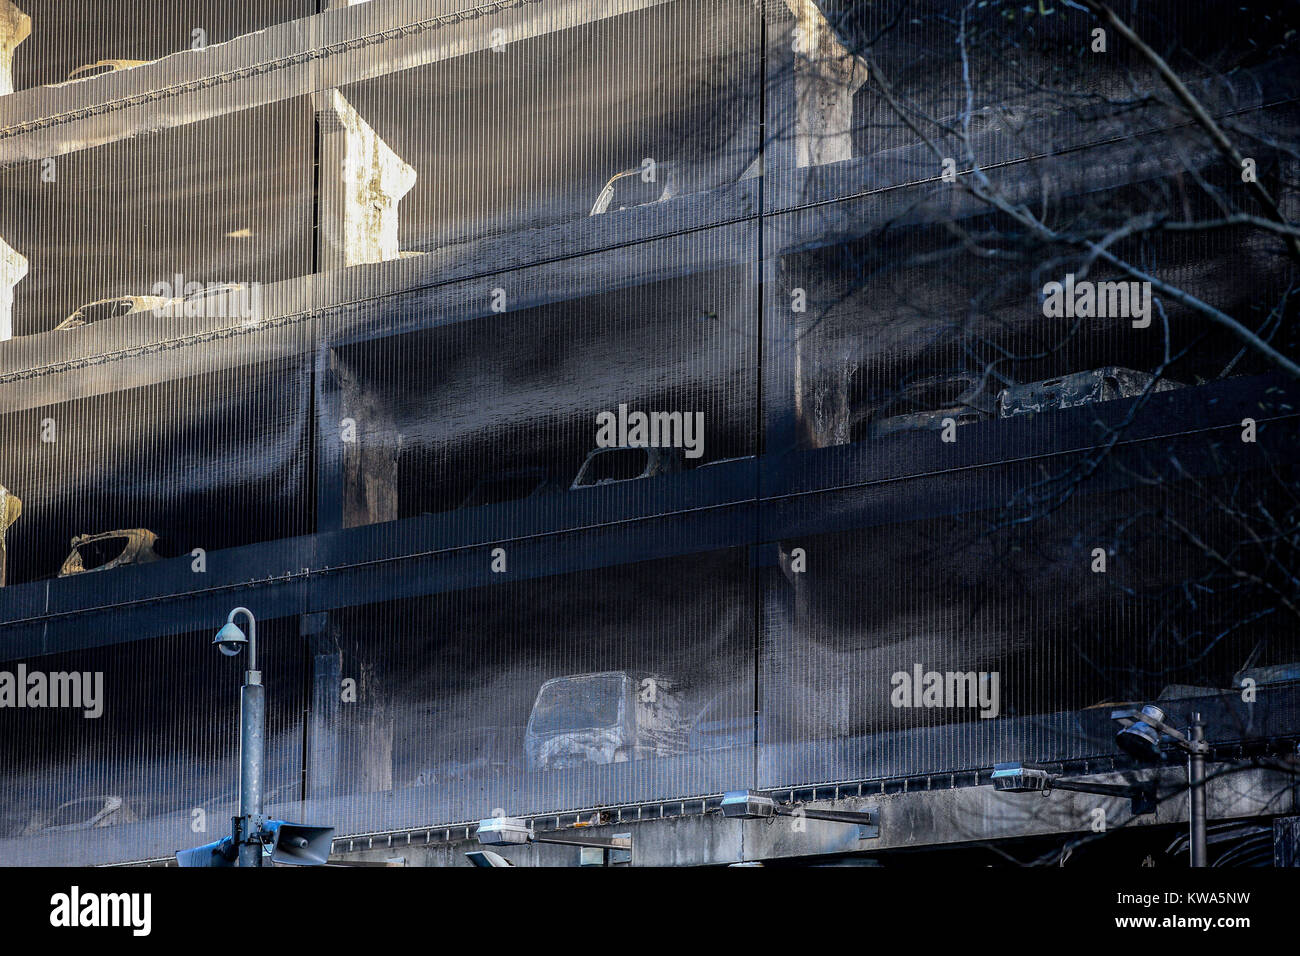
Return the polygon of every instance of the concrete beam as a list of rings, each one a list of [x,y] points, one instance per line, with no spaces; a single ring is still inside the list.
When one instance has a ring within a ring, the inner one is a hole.
[[[399,157],[355,110],[338,89],[312,94],[320,130],[319,243],[318,271],[395,259],[400,257],[398,203],[416,182],[416,171]]]
[[[24,90],[0,99],[0,166],[59,155],[330,89],[491,49],[494,30],[509,44],[655,7],[673,0],[559,0],[480,3],[449,12],[447,0],[368,0],[272,27],[197,51],[189,50],[84,83]]]
[[[0,0],[0,96],[13,93],[12,65],[15,48],[31,35],[31,19],[10,0]]]
[[[794,52],[795,154],[797,167],[818,166],[852,159],[853,95],[867,79],[867,65],[843,46],[815,0],[785,0],[796,19]]]
[[[13,321],[12,312],[14,296],[14,288],[28,273],[28,260],[0,238],[0,342],[13,337]]]
[[[1108,830],[1166,824],[1183,824],[1187,821],[1186,776],[1180,768],[1141,771],[1136,778],[1157,780],[1161,797],[1156,814],[1133,817],[1127,799],[1055,790],[1048,794],[999,793],[989,786],[855,798],[834,803],[818,802],[807,806],[851,810],[879,807],[881,815],[880,837],[861,840],[854,826],[784,816],[771,821],[741,821],[745,828],[743,857],[746,861],[911,849],[1045,836],[1095,832],[1094,823],[1103,816]],[[1207,811],[1210,820],[1229,820],[1290,811],[1295,807],[1290,774],[1264,769],[1246,769],[1212,778],[1206,787]],[[1116,784],[1128,783],[1121,774],[1107,774],[1089,778],[1094,782]]]
[[[586,829],[587,835],[610,836],[617,832],[632,833],[633,866],[690,866],[870,855],[888,851],[947,847],[1039,837],[1093,834],[1103,814],[1108,831],[1187,823],[1185,777],[1179,768],[1141,771],[1141,779],[1157,779],[1163,798],[1155,815],[1132,817],[1128,799],[1058,791],[1045,795],[1000,793],[987,786],[895,794],[810,803],[806,806],[840,810],[879,809],[881,817],[880,835],[861,839],[856,825],[793,817],[740,821],[713,813],[607,824]],[[1247,769],[1210,780],[1207,786],[1207,812],[1212,821],[1240,820],[1295,811],[1291,774],[1262,769]],[[402,836],[335,840],[336,858],[352,860],[386,859],[399,850],[408,866],[468,866],[464,852],[480,848],[470,828],[456,827],[470,837],[427,843],[407,842]],[[535,843],[497,850],[517,866],[574,866],[578,862],[576,849]],[[1123,783],[1121,775],[1100,775],[1094,782]]]

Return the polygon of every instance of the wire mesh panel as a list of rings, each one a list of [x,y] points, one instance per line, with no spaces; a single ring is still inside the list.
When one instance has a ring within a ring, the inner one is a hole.
[[[155,859],[229,835],[231,817],[237,813],[239,762],[239,688],[244,664],[217,654],[211,646],[212,631],[201,631],[15,660],[0,663],[2,691],[10,696],[0,714],[0,778],[5,792],[0,859],[6,865],[70,865]],[[266,676],[267,709],[264,797],[269,816],[296,818],[301,800],[303,665],[294,619],[265,622],[259,633],[259,664]]]
[[[768,631],[760,659],[764,732],[759,772],[765,786],[948,774],[1013,760],[1075,760],[1112,752],[1114,728],[1108,713],[1122,702],[1155,700],[1173,708],[1185,699],[1239,695],[1243,676],[1258,676],[1295,658],[1296,642],[1270,620],[1278,609],[1270,597],[1284,574],[1266,527],[1295,507],[1288,494],[1293,464],[1262,463],[1227,440],[1200,435],[1115,449],[1100,466],[1084,454],[819,494],[791,508],[797,526],[813,529],[862,522],[858,530],[802,535],[783,543],[785,574],[770,579],[771,599],[789,626]],[[1244,725],[1219,727],[1224,739],[1247,732]],[[1085,490],[1078,486],[1083,471],[1098,470]],[[1035,501],[1023,495],[1028,486],[1042,493]]]
[[[6,532],[6,584],[11,587],[55,577],[68,578],[65,587],[93,589],[108,582],[107,576],[72,578],[84,572],[177,558],[192,564],[195,548],[205,552],[311,532],[308,380],[300,364],[281,362],[204,375],[0,415],[0,460],[6,488],[22,501],[22,517]]]
[[[156,857],[225,835],[232,810],[237,665],[212,655],[209,637],[238,603],[264,620],[268,693],[268,811],[358,834],[698,798],[741,787],[785,788],[984,771],[997,760],[1067,760],[1112,752],[1111,702],[1227,698],[1245,687],[1295,681],[1296,515],[1295,257],[1297,41],[1281,4],[1130,4],[1132,20],[1251,155],[1236,155],[1187,115],[1148,57],[1120,45],[1098,61],[1079,5],[841,3],[836,0],[379,0],[319,3],[28,4],[32,31],[0,0],[0,38],[16,56],[0,63],[0,787],[0,861],[109,862]],[[17,705],[17,671],[103,676],[102,709]]]
[[[758,152],[759,17],[753,4],[737,0],[632,3],[613,17],[533,3],[514,4],[482,25],[451,24],[431,32],[431,48],[438,53],[457,42],[463,55],[430,57],[426,64],[339,87],[339,95],[365,118],[392,151],[414,171],[400,207],[403,249],[428,252],[486,235],[514,234],[520,242],[534,229],[561,222],[594,226],[609,214],[629,237],[637,220],[622,213],[662,204],[673,225],[684,224],[692,203],[676,203],[739,180]]]
[[[754,495],[753,483],[719,481],[718,463],[753,461],[759,332],[751,317],[755,293],[751,266],[730,264],[753,250],[751,229],[727,227],[690,237],[642,246],[623,255],[603,254],[578,257],[554,266],[505,273],[339,311],[328,316],[325,334],[334,345],[321,354],[318,386],[320,527],[345,529],[411,519],[403,529],[377,533],[382,539],[441,546],[689,508]]]
[[[26,0],[21,7],[31,20],[31,36],[14,51],[14,89],[20,91],[51,84],[82,83],[116,70],[129,69],[173,54],[203,51],[209,44],[222,43],[262,29],[316,13],[319,5],[315,0],[252,0],[235,5],[221,0],[206,0],[145,4],[105,0],[91,4],[70,4],[56,0]]]
[[[586,544],[582,539],[541,545],[505,543],[496,558],[485,549],[467,558],[464,574],[490,584],[430,596],[348,606],[315,618],[311,638],[314,673],[308,772],[310,808],[348,833],[481,819],[497,811],[520,814],[602,807],[710,793],[753,781],[754,623],[748,562],[744,550],[707,553],[555,575],[556,566],[572,566]],[[398,565],[383,575],[392,579],[411,571]]]

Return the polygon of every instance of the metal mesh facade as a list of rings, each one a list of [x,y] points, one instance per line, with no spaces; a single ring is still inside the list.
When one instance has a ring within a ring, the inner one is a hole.
[[[1154,105],[1090,113],[1034,98],[1024,75],[1076,46],[1068,10],[1046,24],[987,14],[978,96],[1002,111],[966,111],[966,143],[951,144],[965,106],[951,32],[962,4],[923,3],[900,25],[872,5],[737,0],[295,3],[167,3],[149,23],[123,18],[132,5],[102,2],[77,30],[55,31],[67,4],[21,2],[33,35],[14,49],[13,93],[0,97],[0,236],[9,336],[0,342],[0,488],[22,503],[3,536],[0,672],[100,674],[101,708],[0,705],[0,863],[101,863],[153,859],[226,834],[236,798],[238,668],[207,646],[229,608],[245,604],[263,624],[269,815],[332,824],[342,836],[704,797],[734,790],[977,773],[1001,759],[1073,760],[1114,752],[1105,703],[1222,692],[1242,671],[1296,660],[1288,582],[1295,507],[1296,383],[1187,303],[1159,293],[1149,322],[1044,314],[1043,284],[1077,267],[1058,238],[1030,250],[1004,230],[1006,214],[943,180],[944,136],[963,172],[971,149],[993,186],[1055,225],[1158,202],[1209,219],[1236,181],[1201,135]],[[1289,357],[1292,266],[1276,238],[1209,231],[1128,240],[1142,269],[1256,328]],[[1293,37],[1262,53],[1228,31],[1220,58],[1193,64],[1207,103],[1269,133],[1252,144],[1261,182],[1295,212]],[[1143,27],[1186,38],[1228,12],[1137,3]],[[1080,96],[1113,97],[1141,67],[1126,53],[1082,75]],[[930,671],[971,678],[965,703],[904,701]],[[664,412],[665,448],[636,448],[626,414]],[[59,85],[75,67],[118,56],[145,62]],[[1029,37],[1019,63],[999,43]],[[621,438],[604,448],[602,414]]]

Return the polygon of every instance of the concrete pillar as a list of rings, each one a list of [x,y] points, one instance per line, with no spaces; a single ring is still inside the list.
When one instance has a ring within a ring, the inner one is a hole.
[[[821,686],[827,673],[819,665],[818,650],[809,631],[810,617],[807,573],[793,569],[793,549],[801,545],[771,542],[759,546],[756,551],[762,603],[762,624],[758,665],[759,687],[759,744],[764,752],[759,755],[762,778],[757,782],[761,788],[791,779],[799,771],[782,765],[782,757],[791,744],[810,737],[826,737],[825,722],[844,719],[849,702],[825,694],[828,688]]]
[[[847,444],[851,441],[853,414],[850,391],[854,376],[861,364],[851,350],[834,341],[824,341],[818,337],[819,329],[799,338],[800,393],[803,433],[811,447],[818,448]]]
[[[341,430],[342,440],[342,528],[349,528],[396,520],[399,515],[399,460],[402,441],[389,407],[382,397],[366,384],[351,366],[335,353],[333,361],[334,376],[339,392],[338,408],[346,422]]]
[[[0,342],[13,337],[13,318],[12,313],[14,294],[13,290],[17,283],[25,277],[28,271],[28,260],[0,239]]]
[[[787,749],[796,726],[799,709],[797,678],[799,649],[796,622],[795,591],[788,576],[789,556],[777,542],[758,545],[755,552],[761,599],[761,620],[759,656],[756,662],[757,674],[757,756],[758,778],[752,782],[758,788],[789,779],[795,770],[788,765]]]
[[[7,566],[6,531],[21,516],[21,503],[20,499],[0,484],[0,587],[5,586]]]
[[[358,662],[357,695],[355,726],[359,765],[355,772],[359,791],[369,793],[393,790],[393,767],[395,722],[392,704],[389,699],[390,690],[382,679],[382,670],[376,659],[379,652],[367,649],[366,656]]]
[[[385,643],[364,639],[349,631],[346,617],[336,612],[321,612],[301,616],[300,627],[311,663],[311,696],[307,730],[307,798],[320,808],[322,801],[348,794],[382,792],[394,789],[393,761],[396,707],[381,662],[390,656],[393,648]],[[344,681],[355,682],[344,697]]]
[[[323,612],[303,615],[300,620],[300,633],[306,642],[311,667],[310,676],[311,686],[307,724],[308,752],[306,798],[310,800],[328,799],[338,791],[339,731],[342,678],[342,653],[335,635],[330,628],[330,613]]]
[[[31,34],[31,19],[10,0],[0,0],[0,96],[14,92],[12,72],[12,67],[14,52],[17,46]]]
[[[796,20],[794,71],[796,166],[805,167],[838,162],[852,158],[853,94],[867,81],[866,65],[843,46],[814,0],[785,0]]]
[[[358,114],[336,88],[312,94],[319,125],[319,272],[371,262],[400,258],[398,203],[416,181],[416,171],[399,157]]]

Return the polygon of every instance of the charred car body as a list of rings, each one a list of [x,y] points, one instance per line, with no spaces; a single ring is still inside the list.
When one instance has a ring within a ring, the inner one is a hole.
[[[60,83],[49,85],[59,87],[91,79],[111,73],[134,68],[152,62],[148,60],[122,59],[105,59],[81,65],[69,72],[66,80]]]
[[[611,206],[616,210],[664,202],[676,196],[680,190],[678,166],[674,163],[666,162],[625,170],[616,174],[609,179],[596,199],[590,211],[589,216],[602,215],[610,210]]]
[[[126,529],[97,534],[76,536],[71,541],[72,550],[59,571],[59,578],[82,573],[108,570],[130,564],[142,564],[161,560],[154,550],[158,536],[146,529]]]
[[[572,482],[571,490],[626,481],[637,480],[680,471],[684,468],[682,450],[677,448],[649,447],[616,447],[612,448],[598,448],[590,452]]]
[[[984,390],[985,381],[983,376],[965,372],[919,377],[904,384],[873,407],[868,413],[856,416],[850,425],[853,439],[880,438],[906,431],[942,428],[945,420],[951,418],[958,426],[992,418],[992,403]]]
[[[555,678],[544,683],[538,693],[524,734],[527,770],[555,770],[594,764],[603,765],[653,757],[675,756],[685,753],[690,720],[683,713],[683,701],[673,681],[649,672],[612,671]]]
[[[1003,418],[1045,411],[1057,410],[1140,396],[1146,392],[1165,392],[1183,387],[1181,383],[1156,378],[1151,374],[1117,366],[1106,366],[1100,368],[1032,383],[1011,386],[1002,390],[998,396],[998,415]]]
[[[929,376],[910,381],[874,405],[871,411],[855,416],[851,424],[853,440],[884,437],[901,432],[942,428],[949,418],[958,426],[986,420],[1090,405],[1139,396],[1147,392],[1165,392],[1184,387],[1181,383],[1160,379],[1149,373],[1117,366],[1104,366],[1099,368],[1029,383],[1008,385],[991,398],[983,376],[966,372]]]
[[[256,318],[260,310],[260,287],[255,283],[250,286],[240,283],[215,283],[206,287],[199,287],[195,282],[192,291],[178,297],[162,295],[127,295],[105,298],[84,304],[55,326],[54,331],[67,331],[126,315],[148,312],[160,318],[228,317],[249,319]],[[167,283],[158,283],[161,288],[166,289]]]
[[[154,296],[118,296],[99,300],[84,304],[54,327],[54,331],[66,331],[86,326],[108,319],[135,313],[159,311],[167,307],[172,301],[164,297]]]
[[[75,799],[65,802],[47,814],[36,814],[21,835],[29,836],[44,832],[85,830],[138,821],[138,817],[121,796],[109,794]]]
[[[735,750],[753,745],[756,723],[753,707],[753,688],[738,684],[730,687],[710,700],[699,712],[692,723],[688,738],[688,749],[693,753]]]

